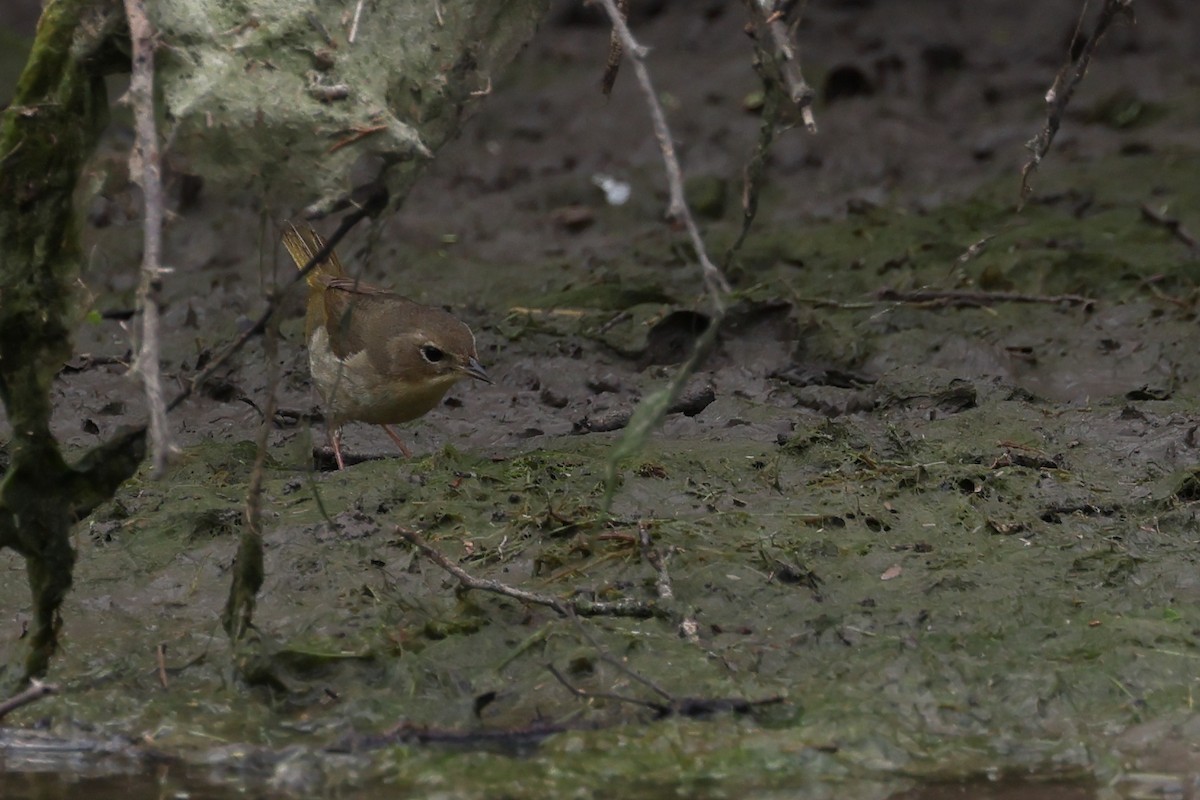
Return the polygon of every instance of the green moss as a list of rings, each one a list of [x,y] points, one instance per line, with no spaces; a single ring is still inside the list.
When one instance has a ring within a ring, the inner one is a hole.
[[[717,176],[706,175],[689,177],[684,187],[686,201],[694,213],[705,219],[713,220],[720,219],[724,214],[726,209],[728,192],[728,184],[724,179]]]
[[[80,256],[72,198],[81,169],[108,117],[101,52],[109,45],[113,15],[93,20],[94,27],[85,29],[80,22],[90,4],[59,0],[46,6],[32,50],[10,106],[0,117],[0,296],[0,394],[13,430],[10,467],[0,485],[0,514],[7,517],[1,542],[24,555],[35,612],[23,678],[44,674],[57,647],[60,605],[71,585],[75,554],[68,537],[72,523],[107,498],[140,462],[144,443],[141,431],[121,433],[83,458],[75,468],[67,467],[50,432],[50,382],[70,352],[68,306]]]
[[[765,227],[742,254],[740,292],[764,302],[788,303],[798,360],[823,355],[868,369],[874,381],[840,391],[870,400],[831,420],[804,404],[807,388],[773,381],[771,405],[729,391],[712,411],[754,432],[649,440],[642,455],[621,467],[611,515],[600,513],[611,436],[544,437],[533,450],[498,458],[449,448],[411,461],[381,460],[297,480],[281,459],[267,466],[266,496],[276,499],[263,536],[262,588],[254,622],[270,642],[236,651],[243,675],[271,689],[261,696],[229,682],[224,640],[214,635],[234,554],[228,536],[195,536],[184,523],[235,508],[251,452],[245,443],[197,446],[165,483],[130,484],[94,523],[111,537],[80,535],[79,582],[89,588],[68,598],[63,674],[93,676],[68,698],[47,698],[35,713],[108,733],[153,729],[157,747],[229,768],[265,762],[272,773],[283,753],[300,753],[331,790],[364,786],[469,797],[621,794],[887,796],[918,778],[962,781],[1025,774],[1106,781],[1122,769],[1121,730],[1162,743],[1195,738],[1190,695],[1197,678],[1194,474],[1175,465],[1190,452],[1165,422],[1196,417],[1194,370],[1179,369],[1169,389],[1125,398],[1126,387],[1067,404],[989,373],[990,357],[1070,376],[1081,347],[1112,348],[1098,314],[1141,314],[1155,333],[1131,343],[1167,365],[1193,361],[1194,321],[1186,302],[1164,302],[1155,291],[1188,289],[1191,256],[1168,233],[1140,221],[1137,205],[1156,185],[1173,204],[1197,202],[1196,165],[1168,153],[1154,159],[1114,159],[1039,177],[1042,198],[1012,218],[1014,181],[925,216],[886,212],[801,230]],[[699,645],[681,638],[674,618],[565,620],[545,608],[462,588],[397,536],[395,526],[418,527],[447,557],[475,575],[562,597],[656,599],[656,572],[639,550],[642,527],[665,554],[677,602],[698,621]],[[879,286],[1084,292],[1103,301],[1097,312],[1049,303],[952,309],[874,300]],[[510,753],[371,742],[403,722],[415,729],[495,731],[541,723],[580,727]],[[662,699],[600,653],[678,696],[784,698],[779,706],[751,715],[653,721],[647,710],[611,696]],[[634,286],[651,271],[672,297],[686,297],[695,273],[657,269],[677,258],[651,235],[638,246],[658,260],[612,264],[623,285]],[[159,691],[145,655],[170,636],[171,691]],[[560,263],[529,265],[540,286],[563,280]],[[592,697],[582,701],[548,675],[549,662]],[[952,347],[974,348],[952,362],[981,368],[941,368],[938,360]],[[978,257],[957,263],[965,248],[995,232]]]
[[[18,36],[9,30],[0,29],[0,106],[6,106],[11,100],[13,90],[29,55],[32,44],[30,40]]]

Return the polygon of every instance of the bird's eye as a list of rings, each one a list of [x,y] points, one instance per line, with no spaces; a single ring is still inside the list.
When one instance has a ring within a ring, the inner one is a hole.
[[[420,351],[424,359],[430,363],[437,363],[443,360],[445,354],[442,350],[431,344],[427,344],[421,347]]]

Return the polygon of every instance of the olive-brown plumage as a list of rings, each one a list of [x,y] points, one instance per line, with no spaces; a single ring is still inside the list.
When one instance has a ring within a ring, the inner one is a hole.
[[[311,374],[325,406],[330,439],[339,469],[345,467],[340,448],[340,427],[349,420],[380,424],[406,456],[410,452],[389,425],[415,420],[437,405],[451,386],[466,376],[491,383],[478,360],[474,336],[469,327],[443,309],[422,305],[402,296],[347,277],[335,253],[308,274],[309,295],[305,322]],[[311,228],[305,233],[292,226],[284,232],[283,243],[300,269],[324,246],[324,242]]]

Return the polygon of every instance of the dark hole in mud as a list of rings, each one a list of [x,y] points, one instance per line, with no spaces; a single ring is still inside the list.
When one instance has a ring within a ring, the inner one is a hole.
[[[189,536],[193,540],[230,537],[240,530],[243,519],[243,511],[238,508],[228,508],[226,509],[208,509],[201,511],[193,516]]]
[[[954,44],[946,43],[930,44],[921,50],[921,60],[928,71],[932,74],[937,74],[953,72],[960,70],[965,66],[966,60],[965,54],[961,48]]]
[[[833,69],[826,78],[823,94],[826,103],[833,103],[839,100],[859,96],[869,96],[875,93],[875,88],[865,73],[854,65],[842,65]]]
[[[977,396],[975,386],[968,381],[956,380],[951,382],[951,387],[937,396],[937,406],[941,411],[952,414],[968,410],[977,407]]]
[[[201,386],[201,395],[221,403],[229,402],[239,397],[242,393],[239,387],[227,378],[214,378],[204,382]]]
[[[680,363],[690,355],[696,341],[708,328],[710,320],[707,316],[693,311],[680,310],[672,312],[654,326],[647,335],[646,345],[638,361],[640,367],[675,364]]]
[[[1186,502],[1192,502],[1200,500],[1200,471],[1194,470],[1190,470],[1179,483],[1174,491],[1174,495],[1180,500]]]
[[[497,699],[498,693],[494,691],[489,691],[477,696],[473,702],[473,713],[477,718],[481,717],[483,710]]]

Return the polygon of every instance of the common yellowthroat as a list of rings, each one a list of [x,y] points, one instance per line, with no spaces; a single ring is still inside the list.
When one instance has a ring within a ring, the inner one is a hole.
[[[306,334],[311,375],[324,403],[328,434],[339,470],[345,468],[340,446],[341,427],[347,420],[379,424],[407,457],[412,454],[390,425],[415,420],[436,406],[455,383],[466,377],[492,383],[478,359],[475,338],[468,326],[443,309],[419,304],[407,298],[347,276],[337,255],[332,254],[307,275],[309,291],[306,316]],[[303,232],[291,225],[283,234],[283,243],[300,269],[325,246],[323,239],[312,229]]]

